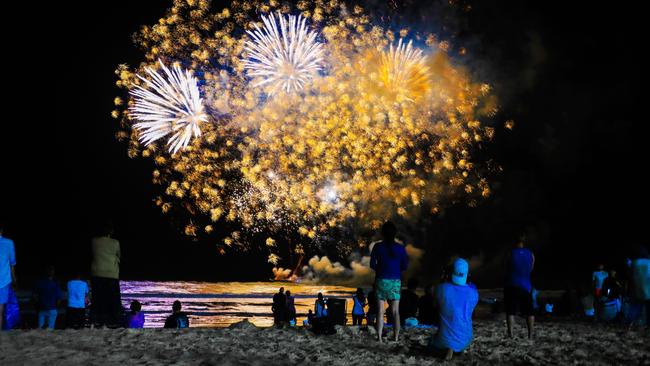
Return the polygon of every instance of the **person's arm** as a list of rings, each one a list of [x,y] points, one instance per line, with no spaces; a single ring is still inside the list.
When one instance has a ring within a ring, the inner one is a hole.
[[[17,285],[17,279],[15,271],[16,260],[15,249],[13,242],[11,242],[9,254],[9,260],[12,283],[12,285],[15,289]]]
[[[535,257],[533,253],[531,252],[532,263],[531,264],[531,273],[534,268],[535,264]]]
[[[378,243],[374,245],[372,251],[371,250],[370,267],[371,269],[376,270],[377,264],[377,256],[376,249],[379,244],[380,243]]]
[[[118,265],[120,264],[121,260],[121,250],[119,241],[116,240],[117,245],[116,252],[116,256]]]
[[[400,268],[401,266],[401,271],[405,271],[408,267],[409,260],[408,257],[405,247],[403,247],[403,254],[401,259]]]

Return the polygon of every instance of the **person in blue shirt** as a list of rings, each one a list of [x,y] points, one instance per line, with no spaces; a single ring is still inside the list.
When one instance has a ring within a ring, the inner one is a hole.
[[[519,313],[526,317],[528,334],[528,338],[532,340],[534,323],[534,315],[531,278],[531,273],[534,267],[535,259],[534,255],[529,249],[525,248],[523,240],[517,243],[516,247],[511,250],[507,262],[506,282],[504,288],[504,299],[507,318],[507,336],[512,339],[512,326],[516,314]]]
[[[451,360],[454,352],[460,352],[466,349],[470,345],[473,336],[472,323],[472,314],[478,302],[478,292],[475,287],[467,284],[467,279],[469,268],[468,262],[461,258],[454,260],[451,282],[446,282],[439,285],[435,291],[435,300],[439,313],[439,326],[438,331],[432,338],[430,342],[430,347],[435,351],[445,353],[445,360]]]
[[[361,326],[365,315],[364,308],[366,304],[366,299],[363,292],[363,288],[357,288],[356,294],[352,296],[353,302],[352,317],[353,321],[353,325],[357,325]]]
[[[400,329],[399,306],[401,287],[401,273],[408,268],[408,258],[404,246],[396,242],[395,239],[397,232],[395,225],[388,220],[381,228],[383,240],[375,244],[371,251],[370,267],[375,271],[376,275],[375,279],[377,303],[377,327],[378,341],[382,343],[382,334],[384,322],[384,315],[385,309],[384,304],[385,300],[390,302],[394,323],[394,340],[397,341]]]
[[[88,301],[89,290],[87,282],[81,279],[81,274],[77,273],[72,280],[68,281],[67,285],[68,299],[68,305],[66,311],[66,328],[80,329],[85,327],[86,309],[86,305]]]
[[[599,264],[596,271],[592,272],[592,283],[594,294],[597,299],[602,296],[602,288],[604,280],[608,277],[608,273],[604,269],[604,264]]]
[[[2,222],[0,222],[0,330],[3,329],[4,321],[4,309],[9,300],[9,291],[11,286],[16,284],[15,268],[16,262],[15,249],[13,241],[10,239],[3,237],[4,226]]]
[[[38,328],[42,329],[45,324],[47,329],[54,329],[58,313],[57,310],[59,302],[62,298],[62,294],[60,290],[59,285],[54,279],[55,271],[54,266],[48,266],[46,270],[46,276],[36,282],[34,294],[37,305],[38,315]]]

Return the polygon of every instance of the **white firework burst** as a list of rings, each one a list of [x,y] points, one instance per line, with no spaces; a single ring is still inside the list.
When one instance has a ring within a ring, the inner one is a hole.
[[[421,50],[412,46],[412,39],[407,44],[400,38],[396,47],[391,44],[388,51],[383,53],[383,57],[382,61],[387,75],[394,84],[402,84],[410,82],[416,72],[421,71],[425,64],[425,56]]]
[[[261,28],[255,24],[255,31],[247,31],[251,38],[245,42],[245,48],[249,57],[242,61],[250,76],[261,79],[253,85],[256,86],[269,85],[271,95],[280,90],[288,92],[295,91],[302,89],[304,84],[313,79],[321,68],[323,51],[322,44],[316,41],[317,33],[309,30],[306,24],[306,19],[301,16],[283,15],[278,12],[277,19],[272,13],[268,16],[261,15],[265,27]]]
[[[130,93],[134,99],[134,103],[130,109],[130,115],[138,122],[133,125],[140,133],[140,141],[146,145],[168,135],[172,134],[168,141],[169,151],[173,154],[190,143],[192,138],[201,136],[200,124],[208,120],[199,92],[198,81],[189,70],[183,70],[176,64],[171,70],[159,59],[160,65],[164,75],[149,68],[145,69],[151,79],[137,75],[146,85],[142,86],[135,85]]]

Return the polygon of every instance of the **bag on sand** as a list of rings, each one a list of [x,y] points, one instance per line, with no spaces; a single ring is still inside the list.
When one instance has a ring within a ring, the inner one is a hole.
[[[9,287],[8,301],[5,305],[5,318],[3,324],[2,330],[8,330],[12,329],[17,326],[20,320],[20,313],[18,301],[14,291],[12,287]]]
[[[316,334],[323,334],[330,335],[336,333],[334,326],[327,318],[322,317],[318,318],[314,318],[312,324],[311,330]]]

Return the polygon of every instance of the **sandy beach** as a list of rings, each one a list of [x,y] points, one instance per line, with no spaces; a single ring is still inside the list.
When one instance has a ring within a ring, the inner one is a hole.
[[[17,330],[0,334],[0,365],[7,365],[255,365],[284,365],[315,364],[330,365],[425,364],[444,363],[426,353],[425,346],[431,330],[407,329],[398,343],[388,342],[382,345],[377,343],[369,331],[350,326],[337,328],[337,334],[329,336],[317,336],[303,327],[283,329],[258,328],[247,322],[234,324],[231,328],[174,330],[159,329],[71,330],[58,331]],[[650,365],[650,336],[643,331],[630,331],[620,326],[563,321],[541,322],[537,328],[537,337],[533,342],[522,339],[525,331],[520,324],[518,339],[512,340],[504,339],[504,326],[502,320],[479,320],[474,323],[475,339],[469,350],[444,364],[464,365],[475,364],[529,364]]]

